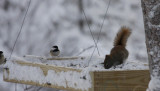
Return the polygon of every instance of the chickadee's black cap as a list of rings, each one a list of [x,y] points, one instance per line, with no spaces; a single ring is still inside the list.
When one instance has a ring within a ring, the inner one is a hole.
[[[54,46],[52,47],[54,48],[58,48],[58,46],[56,45]]]
[[[0,53],[3,53],[3,51],[0,51]]]

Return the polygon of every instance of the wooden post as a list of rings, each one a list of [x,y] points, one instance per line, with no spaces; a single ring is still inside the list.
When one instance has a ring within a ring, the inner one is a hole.
[[[160,91],[160,0],[141,0],[143,13],[144,23],[145,30],[146,44],[147,48],[148,56],[150,71],[151,79],[156,79],[153,84],[152,80],[150,81],[149,90],[154,91]],[[154,88],[151,87],[154,86]]]
[[[94,78],[93,76],[94,83],[93,85],[94,87],[94,91],[146,91],[147,86],[150,79],[149,75],[149,71],[147,70],[132,70],[128,71],[106,71],[108,72],[104,71],[94,72],[93,74]]]

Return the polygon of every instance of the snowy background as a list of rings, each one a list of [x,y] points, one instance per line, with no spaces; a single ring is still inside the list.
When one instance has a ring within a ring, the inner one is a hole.
[[[60,56],[78,56],[80,53],[80,56],[89,56],[92,54],[94,47],[94,43],[88,27],[84,16],[81,8],[83,8],[86,14],[88,22],[90,26],[94,37],[96,41],[98,36],[98,35],[106,10],[107,5],[109,0],[31,0],[31,5],[29,9],[23,29],[19,38],[16,44],[15,51],[14,49],[13,55],[19,56],[28,55],[50,56],[49,53],[50,48],[54,45],[58,45],[61,52]],[[101,34],[100,39],[98,46],[100,52],[100,56],[103,57],[110,52],[110,50],[113,46],[114,37],[121,26],[126,25],[132,29],[132,34],[128,41],[127,48],[130,53],[128,60],[138,60],[147,63],[147,56],[146,51],[143,20],[140,0],[111,0],[111,1],[107,16],[104,23]],[[0,0],[0,50],[4,51],[4,55],[8,58],[9,57],[14,43],[18,34],[29,0]],[[13,91],[15,84],[3,82],[2,66],[0,66],[0,91]],[[24,91],[53,91],[53,89],[45,88],[33,87]],[[24,85],[18,85],[18,91],[21,91],[27,87]],[[80,52],[87,48],[90,48],[82,53]],[[98,56],[97,50],[94,55]]]

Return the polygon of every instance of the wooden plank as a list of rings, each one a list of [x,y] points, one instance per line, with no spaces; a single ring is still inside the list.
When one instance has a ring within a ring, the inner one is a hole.
[[[66,87],[55,85],[53,85],[50,83],[41,84],[37,82],[32,81],[20,80],[15,79],[11,79],[8,77],[10,73],[9,68],[5,69],[4,70],[4,74],[8,74],[6,75],[7,76],[3,75],[3,80],[7,82],[11,82],[16,83],[25,84],[39,86],[54,88],[63,90],[74,91],[82,91],[81,89],[77,89],[66,86],[68,87]],[[61,71],[65,72],[70,71],[80,72],[83,70],[70,68],[63,67],[59,67],[48,65],[33,63],[21,61],[14,61],[14,63],[20,64],[22,66],[26,66],[39,67],[41,68],[45,76],[47,75],[49,69],[50,70],[54,70],[56,72],[61,72]],[[67,81],[64,83],[68,84]]]
[[[90,72],[90,75],[92,82],[91,86],[92,84],[92,88],[89,89],[89,91],[95,91],[94,88],[94,72]]]
[[[76,89],[68,87],[66,87],[66,88],[62,86],[54,85],[48,83],[44,84],[40,84],[36,82],[30,81],[19,80],[11,79],[4,78],[3,80],[7,82],[17,83],[22,84],[32,85],[37,86],[45,87],[58,89],[62,90],[75,91],[83,91],[80,89]]]
[[[65,71],[63,72],[72,71],[80,72],[83,70],[70,68],[65,67],[61,67],[48,65],[35,63],[27,62],[22,61],[18,60],[20,61],[14,61],[17,63],[23,66],[29,66],[36,67],[40,67],[42,70],[45,76],[47,75],[48,70],[55,70],[53,71],[58,72]]]
[[[86,58],[84,57],[60,57],[62,58],[58,57],[54,57],[56,58],[47,58],[47,60],[72,60],[81,59],[82,60]]]
[[[93,72],[94,78],[94,91],[146,91],[146,89],[148,86],[149,81],[150,79],[149,70],[131,70],[129,71],[109,71]]]
[[[23,57],[29,58],[40,59],[53,60],[66,61],[64,60],[68,61],[71,60],[75,60],[79,59],[84,60],[86,58],[84,57],[57,57],[47,58],[39,56],[30,55],[26,55]]]

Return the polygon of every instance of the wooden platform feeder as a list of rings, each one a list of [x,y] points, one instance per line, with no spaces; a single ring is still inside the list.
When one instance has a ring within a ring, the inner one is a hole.
[[[12,70],[11,67],[9,67],[4,69],[4,73],[3,77],[4,81],[8,82],[19,83],[23,84],[39,86],[53,88],[70,91],[146,91],[147,87],[148,87],[148,83],[150,79],[149,72],[149,70],[135,70],[117,71],[91,71],[90,70],[89,75],[91,79],[90,83],[90,87],[81,89],[81,87],[79,88],[76,82],[74,83],[75,87],[69,86],[72,84],[66,80],[65,79],[64,85],[54,84],[47,82],[46,81],[45,83],[38,81],[43,79],[36,80],[36,81],[31,79],[23,80],[21,79],[27,77],[27,76],[24,76],[23,78],[23,71],[19,70]],[[20,66],[18,67],[30,67],[30,69],[35,69],[33,68],[37,67],[42,70],[43,76],[45,77],[49,75],[49,71],[54,71],[55,73],[72,72],[71,75],[74,79],[74,75],[79,73],[83,72],[83,69],[75,69],[67,67],[61,67],[50,65],[43,64],[37,63],[27,62],[19,60],[15,60],[11,63],[14,65],[15,64]],[[21,78],[16,77],[12,77],[12,73],[13,74],[19,73],[21,76]],[[85,81],[85,77],[82,77],[82,82]],[[30,77],[30,73],[28,71],[28,77],[29,75]],[[53,76],[53,79],[57,79],[58,78],[54,78]],[[51,80],[53,80],[52,79],[48,79]],[[50,60],[52,59],[47,59]],[[39,73],[34,73],[37,74]],[[64,59],[66,59],[65,57]],[[27,68],[26,70],[28,70]],[[17,72],[18,71],[20,72]]]

